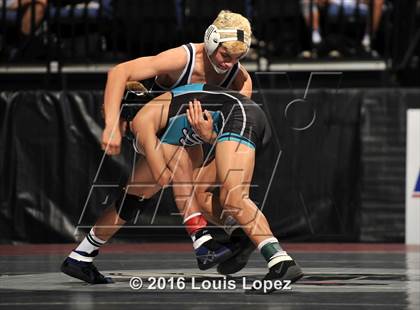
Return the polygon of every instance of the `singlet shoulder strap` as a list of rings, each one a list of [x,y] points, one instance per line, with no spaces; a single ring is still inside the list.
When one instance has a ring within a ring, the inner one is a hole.
[[[152,87],[152,90],[162,90],[167,91],[172,89],[178,86],[181,86],[189,83],[190,79],[191,79],[192,71],[195,61],[195,49],[194,44],[190,43],[188,44],[182,45],[182,46],[185,50],[187,54],[187,61],[185,66],[182,72],[175,83],[174,83],[170,86],[169,87],[163,86],[158,82],[157,77],[155,77],[154,84]]]
[[[222,82],[218,85],[225,88],[229,88],[236,77],[240,69],[240,63],[238,62],[232,67],[226,75]]]
[[[189,56],[187,65],[183,73],[180,78],[174,86],[174,87],[189,84],[191,83],[191,79],[194,68],[196,55],[196,51],[194,43],[190,43],[183,46],[188,50],[188,54]]]

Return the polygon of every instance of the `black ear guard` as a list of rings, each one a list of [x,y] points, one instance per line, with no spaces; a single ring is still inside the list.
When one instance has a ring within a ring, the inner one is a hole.
[[[245,40],[244,31],[240,29],[237,29],[237,40],[241,42],[244,42],[245,44]]]

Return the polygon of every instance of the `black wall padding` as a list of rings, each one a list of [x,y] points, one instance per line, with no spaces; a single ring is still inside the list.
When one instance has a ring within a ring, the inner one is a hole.
[[[367,90],[363,97],[363,124],[361,128],[362,146],[363,144],[362,155],[363,176],[362,180],[361,241],[372,241],[383,240],[389,242],[399,242],[404,241],[405,233],[405,199],[406,151],[406,115],[408,106],[420,108],[419,91],[406,89],[402,90],[395,89],[385,92],[381,90]]]
[[[281,91],[261,90],[255,97],[263,106],[272,123],[274,135],[270,148],[258,155],[253,184],[252,197],[266,215],[275,234],[283,240],[338,241],[402,241],[404,214],[404,181],[405,109],[409,102],[419,102],[420,91],[390,90],[320,90],[312,90],[308,101],[292,101],[303,96],[300,90]],[[38,242],[66,242],[75,240],[74,232],[78,225],[89,227],[116,198],[118,185],[125,185],[134,157],[128,142],[124,142],[122,155],[115,157],[105,157],[99,170],[104,155],[100,148],[100,140],[103,123],[101,112],[102,92],[27,92],[0,92],[0,242],[6,243],[15,241]],[[149,224],[155,209],[150,208],[139,222],[148,229],[126,229],[139,240],[151,240],[154,235],[166,240],[175,236],[172,226],[181,223],[171,196],[171,190],[166,190],[153,225]],[[316,111],[315,122],[305,130],[296,130],[307,125]],[[177,230],[180,238],[185,238],[185,231],[181,228]],[[393,178],[387,178],[391,168]]]
[[[281,237],[311,240],[358,240],[358,213],[360,208],[359,189],[360,154],[359,149],[359,115],[361,94],[357,91],[347,91],[339,94],[335,91],[313,91],[310,100],[289,104],[294,100],[301,97],[302,91],[263,91],[261,91],[266,110],[273,121],[278,143],[273,141],[276,149],[282,151],[277,171],[264,209],[274,231]],[[312,126],[302,131],[312,120],[314,111],[316,111],[315,120]]]
[[[1,93],[1,158],[0,165],[2,178],[1,187],[0,214],[2,231],[1,240],[21,240],[35,242],[54,242],[75,240],[73,234],[91,186],[102,155],[99,145],[99,139],[101,132],[101,115],[100,110],[101,94],[88,92],[73,93],[22,92],[11,94]],[[100,177],[104,183],[124,183],[128,172],[124,169],[126,160],[119,157],[105,160],[103,173]],[[102,210],[89,206],[84,217],[85,221],[93,223]],[[106,193],[102,190],[96,192],[90,204],[100,206],[101,200]]]

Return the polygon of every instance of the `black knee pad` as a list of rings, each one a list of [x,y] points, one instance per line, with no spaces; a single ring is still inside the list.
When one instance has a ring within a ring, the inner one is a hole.
[[[130,194],[127,193],[126,195],[122,194],[120,198],[116,201],[115,206],[117,212],[120,218],[126,221],[129,221],[135,218],[138,213],[141,214],[146,204],[150,199],[145,199],[145,198]]]

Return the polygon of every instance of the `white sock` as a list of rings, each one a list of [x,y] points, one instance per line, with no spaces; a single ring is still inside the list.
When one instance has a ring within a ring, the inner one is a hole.
[[[99,238],[94,234],[94,231],[93,227],[76,249],[70,253],[69,257],[80,261],[84,261],[89,262],[93,261],[93,257],[81,255],[81,254],[77,252],[83,252],[89,254],[90,254],[94,251],[99,249],[102,245],[106,243],[106,241],[102,240]]]

